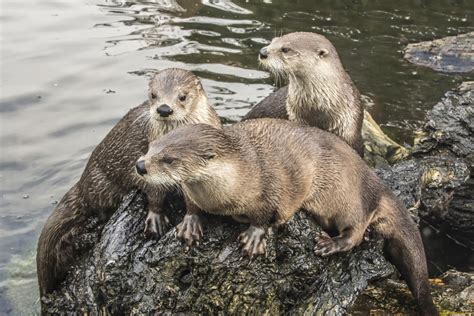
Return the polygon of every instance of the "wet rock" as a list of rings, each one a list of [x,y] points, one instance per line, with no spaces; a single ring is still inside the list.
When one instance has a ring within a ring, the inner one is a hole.
[[[312,219],[303,212],[298,213],[284,228],[271,234],[268,239],[269,255],[254,260],[242,259],[236,237],[246,227],[223,217],[208,217],[205,226],[205,236],[201,245],[187,252],[174,235],[176,230],[172,229],[161,240],[146,240],[142,235],[145,214],[142,194],[131,194],[123,207],[116,212],[104,228],[101,239],[89,255],[85,256],[72,271],[60,291],[43,299],[44,311],[50,313],[74,311],[93,312],[104,311],[127,314],[174,313],[273,314],[291,312],[299,314],[304,313],[326,312],[336,315],[346,314],[347,309],[371,280],[385,277],[393,272],[392,266],[385,261],[381,249],[381,242],[376,240],[365,243],[352,252],[323,259],[313,254],[314,243],[312,237],[319,229]],[[181,204],[174,200],[169,208],[172,221],[176,222],[182,215]]]
[[[472,72],[474,69],[474,32],[470,32],[470,33],[438,39],[431,41],[422,42],[418,43],[408,44],[404,51],[404,58],[413,63],[419,65],[429,67],[435,70],[443,72]]]
[[[227,218],[208,216],[205,225],[205,237],[200,245],[187,252],[174,236],[174,227],[161,240],[146,240],[143,236],[145,209],[143,198],[140,193],[132,193],[107,223],[98,239],[97,221],[92,221],[88,229],[92,232],[77,243],[87,245],[99,240],[92,249],[81,258],[68,276],[61,290],[42,299],[44,311],[52,313],[72,311],[144,314],[152,313],[261,314],[297,313],[342,315],[346,313],[359,295],[372,280],[383,279],[392,274],[393,268],[383,257],[381,240],[365,241],[351,252],[322,259],[313,254],[314,242],[312,236],[321,229],[304,212],[300,212],[284,227],[268,236],[268,256],[254,260],[242,259],[236,239],[239,233],[245,229],[245,225],[238,224]],[[428,115],[428,120],[418,139],[413,156],[392,166],[380,167],[377,172],[418,220],[418,215],[448,218],[453,214],[453,202],[465,200],[456,198],[467,184],[472,170],[471,149],[472,143],[472,104],[466,84],[449,94]],[[398,301],[398,293],[402,294],[402,310],[413,314],[415,304],[404,304],[413,300],[404,283],[388,280],[375,296],[386,301],[387,310]],[[178,197],[172,196],[166,208],[174,226],[181,220],[184,208]],[[462,297],[470,297],[470,292],[462,289]],[[455,310],[462,310],[464,305],[459,305]]]
[[[392,280],[382,280],[369,285],[362,295],[360,295],[350,313],[352,315],[359,315],[376,314],[382,311],[389,312],[394,314],[411,315],[417,315],[412,311],[415,304],[408,288],[405,284]],[[446,315],[466,315],[474,312],[474,273],[461,272],[453,270],[449,270],[442,275],[437,279],[433,279],[431,287],[433,298],[441,314]]]
[[[422,184],[424,198],[421,212],[422,216],[434,224],[455,234],[456,238],[474,249],[474,118],[474,82],[465,82],[456,89],[447,93],[443,99],[428,112],[424,126],[417,134],[413,156],[418,157],[430,157],[431,164],[425,166]]]
[[[408,149],[397,143],[386,135],[367,110],[364,110],[364,119],[362,129],[362,135],[364,142],[364,160],[370,165],[374,167],[380,167],[400,161],[407,157],[410,153]]]

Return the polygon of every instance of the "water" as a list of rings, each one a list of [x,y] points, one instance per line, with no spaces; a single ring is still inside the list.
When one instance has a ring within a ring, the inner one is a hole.
[[[313,31],[323,33],[335,44],[347,69],[361,91],[375,102],[370,111],[388,134],[399,142],[411,143],[413,129],[419,125],[425,113],[445,92],[473,75],[442,74],[410,64],[402,59],[401,50],[405,44],[474,30],[474,1],[424,1],[298,1],[227,1],[158,0],[121,2],[103,0],[47,1],[2,0],[0,6],[1,44],[1,111],[0,200],[0,313],[22,314],[38,307],[33,259],[36,240],[42,225],[56,202],[79,177],[90,153],[110,129],[128,110],[146,98],[146,86],[149,75],[157,70],[169,67],[179,67],[194,71],[202,78],[206,91],[221,116],[236,118],[245,114],[252,105],[272,91],[272,81],[268,74],[258,67],[256,54],[274,35],[294,31]]]

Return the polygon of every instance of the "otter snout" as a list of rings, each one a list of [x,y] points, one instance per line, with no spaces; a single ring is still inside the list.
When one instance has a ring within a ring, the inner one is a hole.
[[[173,109],[169,106],[166,104],[161,104],[157,109],[158,114],[162,117],[166,117],[170,116],[173,112]]]
[[[263,47],[259,52],[259,58],[261,59],[265,59],[269,56],[268,55],[267,47]]]
[[[145,160],[138,160],[135,167],[138,174],[142,176],[148,173],[147,172],[145,165]]]

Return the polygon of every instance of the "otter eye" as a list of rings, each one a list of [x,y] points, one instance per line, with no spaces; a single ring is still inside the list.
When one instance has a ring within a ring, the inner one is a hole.
[[[175,160],[175,158],[170,157],[166,156],[162,158],[161,161],[162,162],[166,164],[170,164],[174,162]]]
[[[157,95],[155,93],[151,93],[150,95],[151,99],[157,99]]]
[[[318,56],[321,58],[326,57],[329,53],[329,51],[325,49],[321,49],[318,53]]]
[[[208,154],[204,154],[202,157],[206,160],[211,160],[215,158],[216,156],[216,154],[214,153],[206,153]]]
[[[187,96],[185,95],[179,95],[178,99],[179,97],[179,101],[184,102],[186,100]]]
[[[282,47],[281,50],[283,53],[288,53],[290,50],[290,48],[286,47]]]

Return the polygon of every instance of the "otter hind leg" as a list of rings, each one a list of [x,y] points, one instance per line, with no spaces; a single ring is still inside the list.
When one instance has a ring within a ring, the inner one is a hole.
[[[266,233],[266,229],[262,227],[251,225],[248,229],[240,234],[238,238],[239,241],[242,245],[242,251],[243,255],[248,256],[252,259],[254,257],[260,255],[266,255],[266,246],[267,246],[265,237]]]
[[[354,228],[348,228],[343,230],[339,235],[331,238],[327,233],[323,232],[319,234],[315,237],[316,244],[314,250],[316,255],[324,257],[337,253],[341,252],[345,252],[350,250],[354,247],[358,245],[362,240],[364,235],[364,231],[360,232]]]

